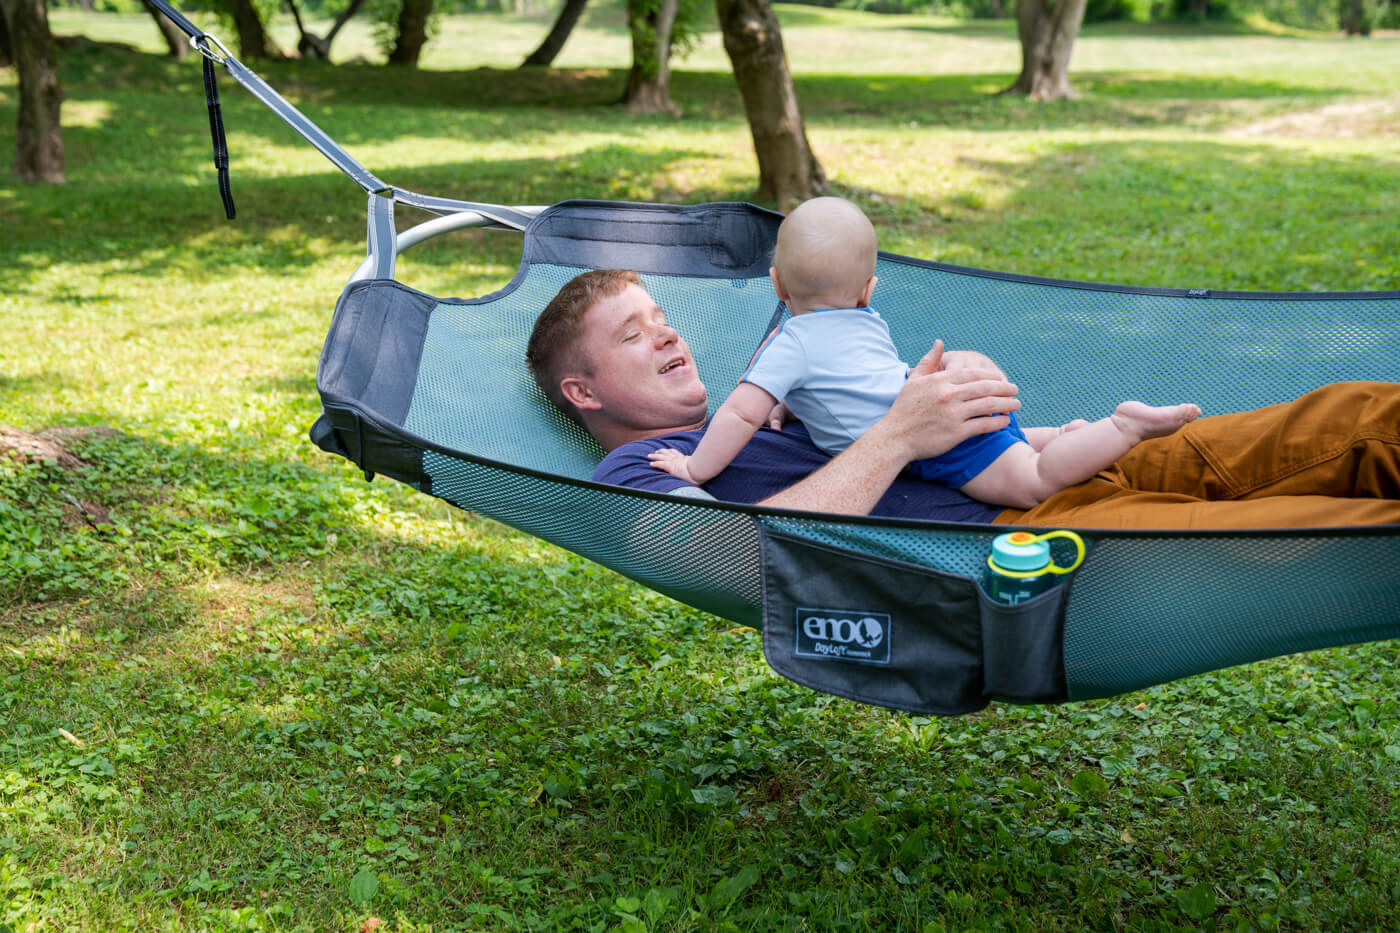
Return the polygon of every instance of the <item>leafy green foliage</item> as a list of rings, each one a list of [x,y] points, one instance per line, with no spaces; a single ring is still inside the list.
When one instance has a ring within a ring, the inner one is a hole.
[[[757,638],[549,546],[381,479],[372,482],[308,445],[318,348],[339,287],[364,251],[361,195],[257,103],[224,82],[239,221],[223,223],[213,188],[199,67],[98,48],[64,54],[69,185],[1,189],[0,272],[0,424],[112,429],[72,437],[82,470],[0,460],[0,927],[87,930],[381,930],[1388,929],[1400,905],[1400,681],[1395,644],[1371,644],[1251,665],[1115,699],[1050,708],[1004,706],[952,721],[896,715],[813,694],[768,672]],[[991,95],[1016,68],[1010,28],[783,9],[809,131],[839,190],[867,206],[890,250],[1013,271],[1144,284],[1286,289],[1400,288],[1393,38],[1361,44],[1182,30],[1092,27],[1079,42],[1081,100],[1043,109]],[[594,30],[591,68],[526,74],[475,68],[483,60],[512,66],[538,37],[499,19],[444,20],[457,70],[414,73],[290,62],[268,65],[266,76],[384,178],[422,191],[530,204],[577,196],[689,201],[745,197],[752,186],[747,122],[711,35],[672,84],[686,119],[625,121],[613,106],[625,76],[625,31]],[[402,259],[404,282],[439,294],[478,295],[506,284],[518,258],[518,239],[482,231],[423,245]],[[0,150],[12,146],[16,93],[13,72],[0,74]],[[54,13],[56,20],[151,35],[150,21]]]

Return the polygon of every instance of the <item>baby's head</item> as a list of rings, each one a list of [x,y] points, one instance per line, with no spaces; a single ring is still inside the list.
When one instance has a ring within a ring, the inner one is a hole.
[[[859,207],[843,198],[819,197],[805,202],[793,210],[780,225],[770,273],[778,293],[793,314],[805,313],[818,308],[848,308],[868,305],[875,282],[874,274],[877,248],[875,229]]]

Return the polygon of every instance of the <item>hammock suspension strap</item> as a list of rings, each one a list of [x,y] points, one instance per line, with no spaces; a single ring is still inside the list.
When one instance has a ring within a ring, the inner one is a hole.
[[[396,230],[394,222],[394,201],[392,197],[371,192],[368,197],[368,228],[367,235],[368,253],[371,263],[371,277],[379,279],[393,279],[396,256]]]
[[[229,172],[229,157],[224,129],[213,61],[206,56],[203,62],[203,76],[210,123],[214,162],[217,173],[220,194],[227,220],[233,220],[237,216],[232,196]]]
[[[229,158],[214,65],[230,57],[227,50],[217,38],[203,32],[181,13],[163,0],[147,0],[150,4],[190,37],[190,44],[203,58],[203,79],[209,118],[214,161],[221,198],[227,219],[235,219],[236,211],[232,197],[229,174]]]

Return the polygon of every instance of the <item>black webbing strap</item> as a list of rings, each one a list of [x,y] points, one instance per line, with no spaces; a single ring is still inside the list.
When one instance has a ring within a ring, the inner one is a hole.
[[[193,38],[199,38],[205,34],[178,10],[162,0],[146,0],[149,4],[161,12],[179,28]]]
[[[229,172],[229,159],[216,81],[214,61],[207,57],[203,60],[203,72],[213,148],[214,163],[218,174],[219,191],[227,219],[232,220],[237,216],[232,197]]]
[[[191,37],[192,44],[203,56],[203,76],[209,117],[215,167],[218,174],[218,184],[227,219],[235,219],[236,212],[232,197],[229,175],[229,157],[214,68],[215,60],[210,53],[205,33],[174,7],[163,0],[145,0],[154,8],[164,15],[181,30]]]

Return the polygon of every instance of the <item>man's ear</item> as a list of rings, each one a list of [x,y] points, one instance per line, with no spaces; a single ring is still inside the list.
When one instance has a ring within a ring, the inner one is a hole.
[[[782,301],[787,302],[790,298],[790,294],[784,288],[781,282],[776,266],[770,266],[769,274],[774,286],[778,298]]]
[[[560,384],[561,396],[578,410],[596,410],[602,407],[587,381],[579,377],[565,377]]]
[[[878,277],[872,275],[866,284],[861,296],[859,304],[860,307],[868,307],[871,303],[871,301]]]

